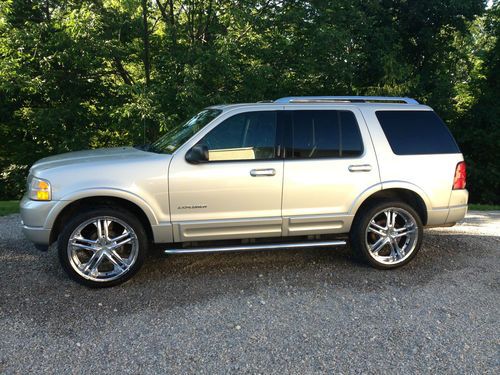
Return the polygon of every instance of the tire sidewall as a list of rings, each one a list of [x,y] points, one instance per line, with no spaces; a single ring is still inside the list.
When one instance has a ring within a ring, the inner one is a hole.
[[[141,222],[130,212],[122,208],[100,207],[96,207],[80,212],[65,225],[58,239],[58,254],[61,265],[67,274],[74,280],[83,285],[93,288],[111,287],[125,282],[138,272],[144,261],[147,252],[148,244],[147,234]],[[109,281],[98,282],[84,278],[74,270],[70,262],[67,249],[70,237],[74,230],[82,223],[95,217],[101,216],[106,216],[115,217],[127,223],[134,231],[139,243],[137,257],[134,263],[127,272],[116,279]]]
[[[421,247],[423,236],[423,225],[420,217],[413,207],[403,202],[391,200],[383,200],[372,204],[363,209],[355,219],[350,235],[351,242],[351,246],[357,255],[373,266],[380,269],[394,269],[405,265],[411,261],[416,255]],[[374,215],[378,212],[391,207],[403,209],[411,215],[417,224],[417,240],[413,252],[402,262],[395,264],[386,264],[379,262],[374,258],[371,255],[366,245],[366,241],[365,237],[366,233],[366,229]]]

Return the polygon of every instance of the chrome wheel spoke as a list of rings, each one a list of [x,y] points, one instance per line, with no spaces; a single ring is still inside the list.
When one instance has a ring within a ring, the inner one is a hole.
[[[80,243],[72,240],[71,245],[80,249],[89,250],[93,252],[94,252],[98,249],[97,248],[83,244]]]
[[[116,242],[115,243],[120,241],[130,236],[130,233],[125,229],[123,233],[120,235],[116,237],[108,239],[112,242]]]
[[[394,228],[396,223],[396,218],[398,215],[396,211],[391,211],[392,215],[390,226],[390,227]]]
[[[378,254],[381,249],[386,245],[388,241],[387,238],[383,237],[382,237],[373,244],[370,249],[372,253],[377,254]]]
[[[103,258],[103,254],[101,253],[94,253],[87,263],[84,264],[84,267],[82,271],[86,274],[90,274],[92,275],[97,273],[98,268],[101,263]]]
[[[81,242],[83,243],[91,246],[97,244],[97,241],[95,240],[88,239],[81,236],[74,238],[74,242]]]
[[[383,227],[377,223],[375,222],[377,221],[373,220],[370,223],[370,227],[373,227],[374,229],[381,230],[385,230],[387,229],[387,225],[384,227]]]
[[[389,228],[391,220],[391,212],[389,211],[384,211],[384,214],[386,218],[386,228]]]
[[[135,239],[131,236],[127,238],[126,238],[119,242],[115,243],[110,246],[110,249],[116,249],[124,245],[133,241]]]
[[[102,228],[101,224],[102,220],[96,220],[94,223],[95,227],[96,225],[97,231],[97,237],[98,239],[102,238]]]
[[[109,229],[110,221],[106,219],[104,220],[103,221],[103,234],[106,240],[109,240]]]
[[[385,237],[386,235],[386,234],[383,228],[380,227],[380,226],[373,223],[370,223],[370,227],[369,225],[368,230],[369,231],[376,234],[381,237]]]
[[[408,236],[410,234],[415,232],[415,229],[408,229],[405,227],[404,226],[404,231],[400,231],[393,237],[396,238],[400,238],[404,236]]]
[[[399,260],[403,258],[404,256],[404,252],[399,246],[396,241],[392,241],[391,244],[391,246],[395,254],[395,256],[393,256],[397,259],[395,260]]]
[[[106,253],[108,258],[113,265],[123,270],[127,269],[128,265],[128,263],[114,250],[112,250],[107,253]]]

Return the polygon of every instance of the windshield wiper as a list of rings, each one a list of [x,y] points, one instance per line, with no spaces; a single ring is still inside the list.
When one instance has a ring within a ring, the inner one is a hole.
[[[147,143],[148,144],[142,144],[134,145],[133,147],[139,150],[146,151],[150,151],[151,147],[151,144]]]

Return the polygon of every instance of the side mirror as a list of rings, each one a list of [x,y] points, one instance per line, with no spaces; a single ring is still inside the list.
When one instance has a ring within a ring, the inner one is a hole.
[[[207,162],[209,159],[209,151],[207,146],[202,144],[198,144],[194,146],[186,153],[185,158],[187,162],[194,164],[198,164],[203,162]]]

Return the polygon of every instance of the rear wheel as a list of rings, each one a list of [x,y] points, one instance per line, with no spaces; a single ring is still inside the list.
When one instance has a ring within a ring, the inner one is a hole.
[[[382,269],[389,269],[401,266],[409,262],[417,253],[421,246],[423,231],[423,226],[420,217],[412,207],[402,202],[394,201],[379,201],[363,209],[355,219],[350,235],[352,248],[356,254],[373,266]]]
[[[77,215],[65,226],[58,240],[58,248],[60,263],[71,278],[80,283],[92,287],[107,287],[119,284],[127,280],[137,272],[143,263],[148,243],[145,231],[139,220],[132,214],[124,209],[118,208],[99,207],[88,210]]]

